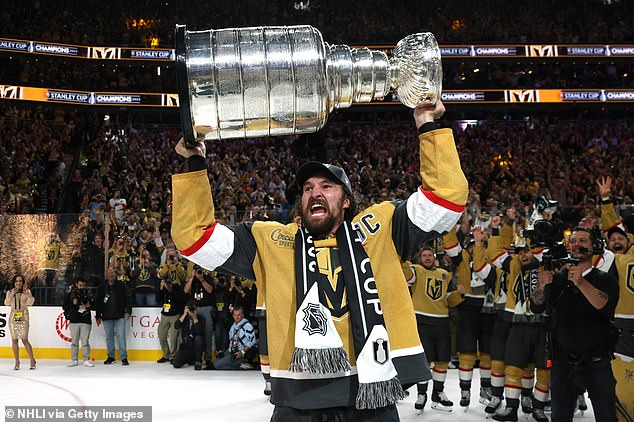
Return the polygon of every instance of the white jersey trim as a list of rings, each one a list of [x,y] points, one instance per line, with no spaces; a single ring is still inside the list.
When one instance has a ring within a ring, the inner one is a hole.
[[[225,263],[234,252],[234,241],[235,235],[230,229],[220,224],[216,224],[210,237],[199,249],[188,256],[186,258],[206,269],[213,270]]]
[[[451,230],[460,218],[462,211],[456,211],[434,202],[420,188],[407,199],[407,215],[411,222],[424,232],[430,232],[435,231],[439,233],[447,232]]]

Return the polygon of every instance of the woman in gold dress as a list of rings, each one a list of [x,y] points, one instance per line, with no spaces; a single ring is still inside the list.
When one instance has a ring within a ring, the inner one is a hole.
[[[29,316],[28,307],[34,304],[34,298],[26,285],[22,275],[15,275],[12,282],[13,288],[7,292],[4,303],[5,306],[9,306],[11,310],[9,318],[9,329],[12,340],[12,348],[15,360],[15,365],[14,369],[18,370],[20,366],[18,341],[21,339],[30,359],[30,369],[36,369],[36,362],[34,358],[32,347],[28,339],[29,323]]]

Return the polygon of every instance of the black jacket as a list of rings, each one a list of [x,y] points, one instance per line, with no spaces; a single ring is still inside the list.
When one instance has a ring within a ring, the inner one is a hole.
[[[568,281],[567,269],[563,269],[555,274],[552,284],[547,286],[545,290],[547,306],[551,315],[553,348],[555,359],[558,352],[573,354],[587,354],[600,355],[609,352],[608,339],[609,328],[619,296],[619,288],[617,279],[611,274],[592,268],[583,278],[588,282],[608,296],[608,302],[602,309],[598,310],[594,308],[577,287]]]
[[[183,313],[185,302],[185,296],[182,288],[180,285],[173,283],[171,290],[163,289],[157,290],[156,297],[157,302],[162,308],[161,314],[167,316],[180,315]],[[166,310],[165,304],[169,303],[169,310]]]
[[[180,319],[177,319],[174,325],[175,329],[180,330],[181,336],[181,343],[179,347],[180,349],[193,347],[192,342],[193,338],[197,336],[204,336],[204,329],[205,321],[204,316],[198,315],[198,323],[190,323],[190,319],[187,315],[181,323]]]
[[[125,313],[131,314],[132,310],[132,297],[130,289],[120,280],[116,280],[112,286],[106,281],[99,286],[95,299],[96,318],[106,320],[123,318]]]
[[[71,323],[80,323],[91,324],[91,312],[94,307],[94,299],[87,289],[84,289],[80,291],[73,286],[69,292],[68,291],[64,298],[63,309],[66,319]],[[82,312],[80,312],[80,305],[88,303],[90,306]],[[77,304],[73,304],[73,299],[75,298],[79,299]]]

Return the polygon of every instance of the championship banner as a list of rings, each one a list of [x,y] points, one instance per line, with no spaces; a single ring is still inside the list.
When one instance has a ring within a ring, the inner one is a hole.
[[[33,347],[36,359],[40,358],[49,359],[71,359],[70,350],[71,340],[69,323],[64,316],[61,306],[57,307],[47,306],[31,306],[29,310],[29,340]],[[155,360],[162,356],[157,332],[160,319],[160,307],[151,307],[145,308],[133,308],[131,318],[126,321],[126,339],[128,355],[130,360]],[[91,348],[91,358],[101,360],[107,357],[104,323],[98,324],[92,311],[92,327],[89,341]],[[9,325],[10,307],[0,306],[0,358],[13,358]],[[21,354],[25,352],[21,346]]]
[[[485,104],[521,103],[527,104],[536,103],[629,103],[634,102],[634,89],[535,89],[517,90],[492,89],[488,90],[444,90],[441,95],[442,102],[456,104],[472,104],[476,103]],[[169,107],[178,109],[179,105],[178,94],[172,93],[89,92],[26,87],[10,85],[0,85],[0,99],[11,100],[17,100],[101,106]],[[396,95],[392,93],[383,100],[355,104],[355,107],[371,105],[400,105],[400,101],[395,101]]]
[[[630,58],[634,57],[634,45],[606,45],[556,44],[533,44],[525,45],[517,44],[511,45],[501,44],[499,45],[440,45],[440,52],[443,59],[457,58],[461,59],[478,58],[526,58],[535,57],[544,58],[567,57],[583,57],[588,58],[593,57]],[[376,45],[367,47],[388,53],[395,47],[390,45]],[[352,46],[356,48],[361,48],[367,46]]]
[[[25,87],[9,85],[0,85],[0,99],[18,100],[85,105],[110,106],[138,106],[179,107],[178,95],[169,93],[142,93],[120,92],[97,92],[66,90],[46,88]]]
[[[0,51],[15,52],[80,58],[85,59],[112,60],[132,60],[155,61],[175,61],[175,50],[154,48],[150,49],[121,47],[99,47],[43,42],[35,41],[0,38]]]
[[[538,57],[542,58],[563,57],[595,57],[630,58],[634,57],[634,45],[630,44],[617,45],[537,44],[524,45],[520,44],[513,45],[440,45],[441,56],[445,59],[456,58],[471,58]],[[0,38],[0,51],[59,56],[103,60],[137,60],[167,62],[176,61],[175,49],[87,46],[53,43],[38,41]],[[369,48],[373,50],[380,50],[389,53],[394,49],[395,45],[378,45],[374,46],[354,45],[353,48]]]

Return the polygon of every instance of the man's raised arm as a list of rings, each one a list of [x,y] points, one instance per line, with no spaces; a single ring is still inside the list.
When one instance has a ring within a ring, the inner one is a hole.
[[[214,216],[214,207],[205,158],[206,150],[204,142],[199,140],[195,148],[186,148],[182,138],[176,147],[176,152],[187,159],[188,172],[172,175],[173,214],[172,235],[174,243],[182,255],[204,268],[212,270],[222,266],[227,271],[246,278],[254,279],[252,264],[256,251],[255,243],[248,227],[244,224],[230,227],[218,223]]]
[[[418,190],[411,195],[405,203],[398,206],[394,216],[393,235],[400,257],[411,256],[420,244],[449,231],[454,227],[464,210],[468,194],[468,183],[463,173],[451,129],[436,129],[435,120],[441,117],[446,109],[440,101],[434,105],[417,107],[414,111],[414,117],[419,134],[420,168],[422,183]]]

